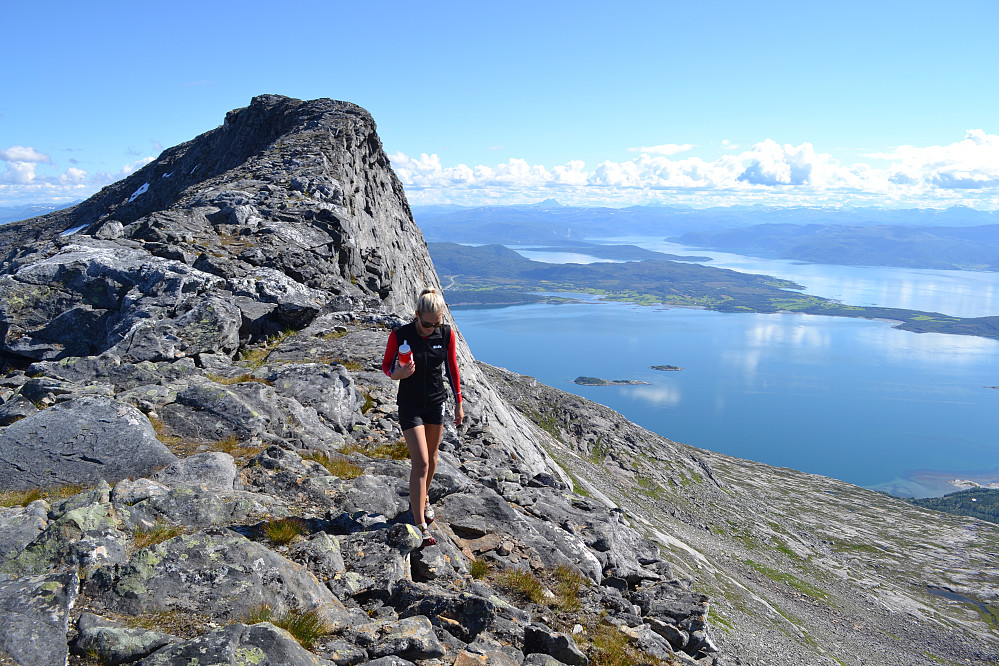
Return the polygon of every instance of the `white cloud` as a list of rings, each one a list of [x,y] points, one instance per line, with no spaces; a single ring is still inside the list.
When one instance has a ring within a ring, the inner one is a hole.
[[[949,145],[920,147],[900,146],[889,152],[870,154],[866,156],[892,162],[887,170],[889,181],[898,185],[924,188],[961,189],[978,189],[999,188],[999,136],[986,134],[982,129],[967,130],[963,140]]]
[[[806,141],[797,146],[766,139],[739,153],[732,141],[721,141],[722,154],[713,160],[672,157],[686,147],[668,143],[659,154],[648,148],[630,149],[641,154],[626,161],[604,161],[588,169],[583,161],[575,160],[550,168],[515,158],[496,166],[443,166],[438,156],[424,154],[415,159],[398,152],[390,158],[414,203],[462,203],[473,205],[495,202],[524,203],[554,196],[564,203],[618,205],[657,202],[701,206],[763,203],[781,205],[886,205],[939,207],[960,204],[999,209],[999,136],[971,129],[962,140],[945,146],[903,146],[886,153],[869,154],[863,157],[889,161],[888,167],[865,161],[846,166]]]
[[[6,149],[0,150],[0,161],[11,162],[34,163],[46,163],[51,164],[51,159],[49,155],[36,151],[33,147],[16,145]]]
[[[154,157],[148,156],[123,166],[118,176],[113,178],[115,180],[128,175],[154,161],[156,161]]]
[[[28,184],[34,181],[36,177],[36,166],[41,163],[52,164],[51,159],[49,155],[40,152],[29,146],[14,145],[6,149],[0,150],[0,161],[5,162],[5,170],[0,175],[0,182],[19,184]]]
[[[654,146],[629,148],[628,152],[638,152],[650,154],[665,155],[671,155],[691,150],[694,146],[691,144],[663,144]]]
[[[92,174],[78,167],[70,166],[64,172],[54,175],[44,175],[36,173],[35,169],[38,163],[51,163],[47,156],[34,150],[16,146],[0,152],[0,157],[34,157],[35,161],[6,161],[6,170],[0,174],[0,205],[11,205],[42,202],[65,203],[86,198],[104,186],[117,181],[125,177],[154,160],[150,156],[125,165],[117,172],[100,172]]]
[[[10,161],[6,163],[5,171],[0,176],[0,182],[6,182],[18,184],[27,184],[32,182],[36,177],[35,170],[36,164],[31,162]]]
[[[68,184],[72,184],[83,183],[87,177],[87,171],[75,167],[71,167],[59,177],[61,183]]]

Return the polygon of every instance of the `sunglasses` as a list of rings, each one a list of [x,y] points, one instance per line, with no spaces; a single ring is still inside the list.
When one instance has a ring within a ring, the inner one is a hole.
[[[420,316],[419,321],[422,326],[427,329],[437,329],[443,327],[443,320],[437,323],[429,323],[424,320]]]

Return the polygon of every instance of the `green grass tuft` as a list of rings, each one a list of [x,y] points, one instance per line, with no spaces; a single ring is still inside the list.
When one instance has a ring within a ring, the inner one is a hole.
[[[227,377],[210,373],[205,376],[210,380],[221,385],[230,385],[240,383],[252,382],[261,383],[269,386],[273,384],[265,379],[259,378],[247,373],[234,377]]]
[[[286,545],[292,541],[297,537],[308,531],[308,525],[304,519],[297,517],[288,517],[266,523],[263,528],[263,532],[267,539],[275,545]]]
[[[556,597],[554,603],[555,607],[564,611],[578,611],[581,607],[580,592],[582,588],[588,586],[589,581],[575,569],[561,564],[554,570],[555,583],[553,591]]]
[[[341,457],[330,457],[324,454],[316,452],[309,452],[302,455],[302,459],[317,462],[323,465],[330,475],[345,479],[353,479],[358,477],[363,474],[363,470],[352,462]]]
[[[530,572],[517,569],[508,569],[501,576],[499,580],[500,585],[514,592],[519,594],[531,602],[537,604],[543,604],[547,601],[544,587],[540,580]]]
[[[179,535],[184,531],[182,527],[167,522],[163,520],[159,520],[150,528],[146,528],[136,527],[133,531],[133,544],[136,550],[140,550],[163,542]]]
[[[332,629],[317,611],[313,610],[306,611],[296,610],[291,610],[279,615],[268,605],[263,605],[254,609],[243,619],[243,623],[250,625],[262,622],[268,622],[286,630],[307,650],[311,650],[318,641],[331,633]]]
[[[592,632],[589,654],[590,658],[590,666],[632,666],[639,664],[650,666],[668,666],[681,663],[675,660],[666,661],[652,656],[640,650],[633,645],[633,640],[616,627],[606,624],[600,624]]]
[[[408,448],[404,439],[393,442],[385,442],[375,445],[364,445],[357,443],[349,444],[339,451],[345,455],[357,452],[370,458],[400,460],[409,460],[409,454]]]
[[[45,489],[13,490],[0,491],[0,506],[4,507],[25,506],[39,499],[50,501],[58,501],[80,493],[89,488],[82,485],[74,484]]]
[[[472,577],[478,580],[485,578],[488,573],[490,568],[488,563],[484,560],[480,559],[473,559],[470,564],[470,573]]]

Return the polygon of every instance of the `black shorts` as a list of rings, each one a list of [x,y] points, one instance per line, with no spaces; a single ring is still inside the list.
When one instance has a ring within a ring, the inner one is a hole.
[[[420,425],[442,425],[444,421],[445,402],[441,402],[424,407],[416,407],[405,405],[398,405],[400,428],[404,431]]]

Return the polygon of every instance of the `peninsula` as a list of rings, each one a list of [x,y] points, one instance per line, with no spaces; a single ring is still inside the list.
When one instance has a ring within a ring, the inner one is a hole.
[[[428,243],[434,266],[442,280],[449,285],[447,292],[460,292],[462,304],[474,304],[476,294],[481,294],[481,304],[490,304],[490,292],[502,291],[504,304],[510,304],[517,292],[524,293],[525,302],[535,302],[538,293],[565,292],[599,295],[605,299],[671,307],[698,307],[721,312],[772,313],[784,312],[898,321],[897,328],[915,332],[931,332],[999,338],[999,316],[961,318],[939,313],[897,308],[852,306],[834,300],[802,293],[803,287],[788,280],[668,259],[648,259],[621,263],[551,264],[529,260],[503,245],[467,246],[454,243]]]

